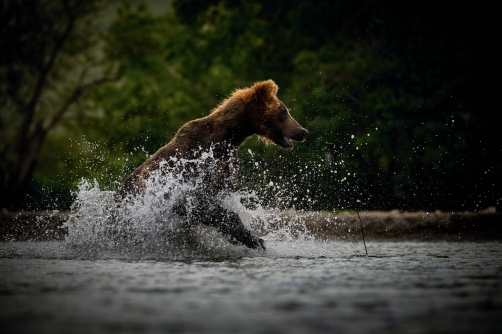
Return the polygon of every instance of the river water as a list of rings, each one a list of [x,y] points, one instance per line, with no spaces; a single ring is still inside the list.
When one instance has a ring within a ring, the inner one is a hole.
[[[175,214],[174,206],[181,201],[191,211],[191,193],[198,188],[197,180],[186,182],[180,173],[169,170],[149,178],[144,194],[128,197],[119,203],[113,192],[103,190],[95,183],[82,182],[66,226],[68,233],[65,242],[0,242],[0,332],[47,333],[367,333],[498,333],[502,327],[502,243],[436,242],[368,242],[368,257],[361,242],[322,242],[309,233],[304,218],[299,215],[281,221],[280,214],[264,210],[253,191],[233,193],[219,199],[222,206],[239,214],[244,225],[266,241],[266,252],[230,244],[217,230],[198,224],[189,224]],[[192,165],[182,160],[180,168]]]
[[[364,246],[360,243],[301,241],[269,241],[266,253],[237,246],[218,254],[172,258],[150,255],[114,257],[104,254],[82,254],[66,243],[8,242],[0,243],[0,328],[2,333],[157,333],[455,333],[500,333],[502,326],[502,242],[468,243],[371,242],[367,244],[369,256],[364,256]]]

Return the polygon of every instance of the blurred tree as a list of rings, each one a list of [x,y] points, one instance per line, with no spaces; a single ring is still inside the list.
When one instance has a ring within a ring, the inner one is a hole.
[[[282,88],[281,97],[292,109],[296,117],[312,131],[306,145],[300,145],[292,152],[280,153],[287,158],[281,163],[277,152],[267,158],[267,166],[275,165],[275,175],[268,175],[273,179],[291,171],[291,177],[307,165],[313,176],[303,183],[294,197],[315,193],[318,208],[334,207],[435,209],[440,208],[473,209],[499,203],[502,166],[491,158],[500,155],[502,149],[496,144],[502,140],[493,111],[493,86],[486,83],[485,76],[494,62],[493,22],[483,6],[437,6],[434,2],[422,1],[403,2],[390,0],[374,1],[260,1],[214,0],[201,2],[193,0],[176,0],[173,5],[180,20],[195,30],[210,30],[223,37],[217,40],[206,39],[214,48],[208,47],[205,57],[218,54],[223,63],[242,78],[252,80],[273,77]],[[318,171],[319,160],[326,142],[334,143],[344,163],[335,170]],[[235,66],[235,57],[248,66]],[[333,177],[335,171],[344,177]]]
[[[102,85],[79,100],[79,107],[86,112],[61,119],[61,132],[49,135],[41,158],[45,162],[35,175],[37,180],[63,179],[62,175],[74,175],[59,184],[62,193],[67,193],[79,177],[93,178],[110,187],[171,138],[184,122],[205,115],[233,90],[271,77],[280,85],[279,97],[289,106],[294,117],[311,131],[307,141],[290,151],[264,145],[254,138],[247,141],[240,153],[242,163],[241,184],[260,192],[267,204],[308,209],[354,208],[359,209],[474,209],[499,203],[502,165],[492,158],[502,154],[494,111],[499,102],[494,98],[494,86],[485,81],[484,76],[495,62],[490,32],[496,29],[476,21],[484,7],[438,8],[434,2],[381,0],[262,1],[218,0],[175,0],[171,11],[154,15],[143,5],[122,7],[117,18],[105,35],[101,54],[107,61],[106,67],[116,70],[121,80],[115,83]],[[337,159],[329,166],[324,161],[325,143],[333,143]],[[66,159],[55,168],[48,167],[55,159],[54,151],[65,152]],[[73,142],[61,140],[70,133]]]
[[[114,75],[104,71],[101,65],[105,60],[101,51],[102,45],[94,21],[96,14],[103,10],[111,1],[92,0],[88,1],[63,0],[59,1],[40,1],[26,0],[18,1],[2,0],[0,4],[0,67],[0,132],[1,136],[0,147],[0,207],[15,208],[23,207],[24,195],[31,181],[41,150],[48,135],[68,114],[78,112],[71,108],[78,99],[92,88],[111,80]]]

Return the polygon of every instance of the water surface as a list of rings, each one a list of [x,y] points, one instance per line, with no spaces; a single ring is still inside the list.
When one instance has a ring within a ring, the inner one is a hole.
[[[497,333],[502,327],[502,244],[497,242],[483,243],[459,243],[373,242],[368,244],[369,258],[363,255],[364,245],[354,243],[302,241],[269,243],[267,252],[252,251],[236,246],[216,257],[187,257],[182,260],[138,257],[108,258],[104,255],[82,257],[82,253],[73,253],[64,242],[46,243],[0,243],[0,321],[2,332],[127,333],[160,332],[227,333],[380,333]]]

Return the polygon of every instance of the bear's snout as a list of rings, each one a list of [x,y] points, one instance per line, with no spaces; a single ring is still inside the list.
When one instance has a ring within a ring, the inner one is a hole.
[[[300,126],[299,127],[295,129],[288,134],[285,135],[289,137],[289,138],[296,141],[302,142],[304,141],[307,134],[308,134],[308,130]]]
[[[282,133],[282,138],[277,141],[273,141],[284,148],[289,148],[287,149],[293,148],[294,144],[293,146],[292,140],[295,141],[300,141],[300,142],[305,140],[305,137],[308,132],[307,130],[300,126],[297,127],[292,129],[287,129],[290,131],[286,131]]]
[[[301,133],[302,139],[299,141],[304,141],[306,136],[309,132],[307,129],[303,128],[302,129],[302,135]]]
[[[305,136],[309,133],[308,130],[298,125],[298,126],[291,128],[287,129],[290,131],[285,131],[284,135],[296,141],[303,141],[305,140]]]

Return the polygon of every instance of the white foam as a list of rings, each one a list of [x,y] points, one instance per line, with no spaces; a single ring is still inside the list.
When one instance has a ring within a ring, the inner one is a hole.
[[[286,256],[292,250],[300,248],[315,253],[314,239],[309,233],[301,217],[296,217],[286,222],[280,218],[280,212],[263,208],[261,199],[255,192],[248,190],[227,193],[216,199],[225,208],[237,213],[247,228],[265,240],[267,252],[249,249],[244,246],[233,245],[215,229],[201,224],[190,224],[183,218],[173,212],[173,206],[183,199],[188,212],[194,208],[197,200],[189,195],[204,184],[204,178],[207,173],[213,173],[217,167],[212,150],[201,153],[201,158],[192,160],[172,160],[170,165],[164,162],[157,171],[153,172],[145,183],[144,191],[137,195],[131,194],[123,199],[117,199],[115,192],[102,190],[97,182],[84,180],[80,183],[70,217],[66,224],[69,233],[64,248],[76,257],[85,258],[172,259],[259,256]],[[281,202],[280,195],[285,196],[284,202],[290,201],[284,194],[289,193],[276,183],[270,186],[277,196],[276,204]],[[188,179],[185,175],[193,175],[194,170],[200,176]],[[243,203],[252,203],[252,209],[246,207]]]

